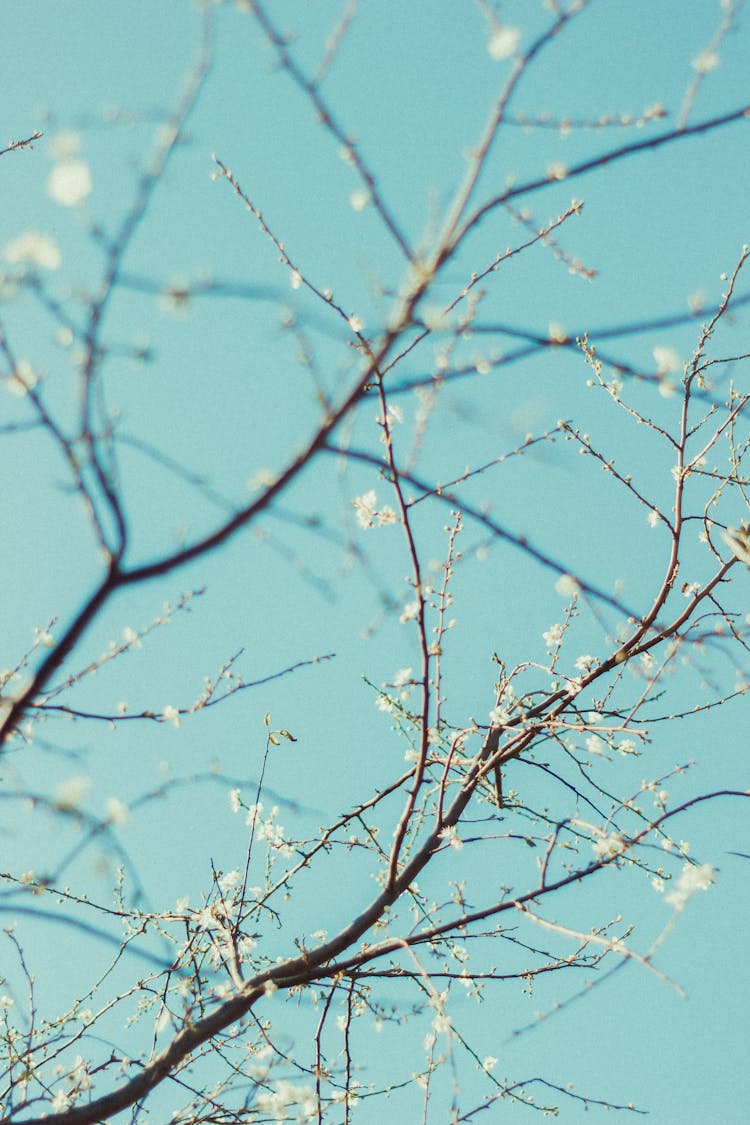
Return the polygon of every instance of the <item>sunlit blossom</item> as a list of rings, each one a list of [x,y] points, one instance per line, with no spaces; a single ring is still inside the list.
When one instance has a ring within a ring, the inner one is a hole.
[[[586,740],[585,745],[587,751],[591,754],[599,756],[603,754],[606,747],[606,745],[600,736],[592,733]]]
[[[242,883],[243,877],[239,870],[233,869],[222,876],[219,880],[218,885],[221,892],[225,894],[237,886]]]
[[[420,601],[416,599],[405,605],[403,610],[399,618],[400,623],[406,623],[417,618],[420,608]]]
[[[567,178],[568,172],[567,166],[563,163],[558,161],[550,164],[547,168],[547,177],[552,180],[556,180],[560,181]]]
[[[175,727],[179,728],[181,725],[181,719],[178,709],[173,706],[169,705],[162,710],[162,717],[163,721],[172,723]]]
[[[555,589],[558,594],[565,597],[571,597],[577,594],[579,590],[579,584],[575,578],[569,574],[563,574],[557,580],[555,584]]]
[[[83,776],[74,776],[61,783],[55,791],[55,807],[60,810],[71,811],[77,809],[85,798],[91,786],[90,778]]]
[[[378,505],[377,496],[374,490],[370,490],[352,501],[360,527],[367,529],[377,526],[382,526],[398,522],[398,518],[394,510],[388,505]]]
[[[87,198],[92,189],[92,181],[88,164],[84,161],[76,159],[67,159],[55,164],[47,180],[47,192],[53,200],[63,206],[70,207],[80,204]]]
[[[61,266],[62,258],[58,245],[51,236],[36,231],[30,230],[19,235],[7,243],[3,250],[4,259],[13,264],[24,264],[41,268],[47,270],[56,270]]]
[[[499,61],[511,57],[516,53],[521,37],[519,28],[502,25],[494,29],[488,42],[487,51],[494,60]]]
[[[615,858],[625,850],[625,845],[623,839],[617,834],[602,834],[592,842],[592,848],[597,859],[604,860]]]
[[[666,902],[680,912],[689,900],[698,890],[705,891],[712,885],[716,877],[716,873],[713,867],[708,864],[698,865],[686,863],[676,881],[674,888],[666,897]]]
[[[121,825],[128,823],[130,816],[130,810],[127,804],[120,799],[115,797],[109,797],[105,802],[105,809],[107,818],[112,824]]]
[[[652,354],[657,365],[657,374],[665,374],[675,372],[680,372],[682,369],[682,362],[679,355],[673,347],[658,345],[653,348]]]
[[[729,547],[736,558],[750,566],[750,523],[743,522],[740,529],[728,528],[726,532],[722,532],[722,538]]]
[[[447,841],[452,848],[456,850],[461,850],[463,847],[463,840],[461,839],[455,826],[451,826],[442,830],[440,834],[441,838]]]
[[[548,650],[554,650],[559,644],[563,635],[563,625],[558,623],[553,625],[541,635]]]
[[[720,66],[720,58],[716,50],[706,49],[702,51],[691,60],[692,67],[700,74],[706,74],[711,72]]]
[[[263,810],[263,805],[261,802],[257,802],[248,806],[246,816],[246,823],[249,827],[255,825]]]
[[[75,1084],[78,1091],[82,1091],[91,1089],[93,1083],[88,1069],[88,1065],[80,1055],[77,1054],[70,1078]]]

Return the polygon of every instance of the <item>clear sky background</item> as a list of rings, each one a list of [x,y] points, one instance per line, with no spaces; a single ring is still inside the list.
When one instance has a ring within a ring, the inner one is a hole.
[[[67,693],[66,703],[96,712],[187,710],[231,656],[246,682],[336,654],[174,724],[143,721],[121,725],[53,719],[39,725],[33,744],[8,755],[3,773],[3,871],[60,871],[61,882],[105,900],[118,858],[98,839],[64,860],[82,837],[76,823],[14,799],[19,792],[53,795],[73,777],[89,779],[83,807],[101,818],[112,796],[134,808],[113,834],[151,907],[166,910],[186,895],[197,909],[216,869],[243,867],[247,828],[228,806],[231,778],[252,802],[265,746],[264,714],[299,740],[272,753],[265,780],[283,825],[306,837],[395,774],[404,751],[372,689],[419,662],[416,634],[397,619],[409,597],[407,560],[398,528],[360,529],[350,501],[373,487],[390,504],[377,470],[328,457],[305,472],[268,516],[212,555],[116,598],[91,628],[65,673],[76,671],[193,591],[201,591],[171,622]],[[302,345],[310,349],[321,386],[336,398],[351,381],[358,362],[347,326],[306,294],[226,181],[212,179],[215,154],[232,172],[299,268],[376,337],[404,277],[404,261],[372,207],[358,208],[361,183],[240,4],[216,5],[211,74],[124,261],[122,283],[106,312],[106,401],[124,436],[118,466],[132,532],[131,567],[203,535],[305,442],[319,415],[313,375],[298,360]],[[65,426],[75,418],[81,297],[100,285],[103,255],[92,228],[111,236],[130,205],[166,107],[175,105],[200,49],[200,15],[184,2],[50,4],[28,0],[5,19],[3,136],[16,139],[44,132],[32,150],[3,156],[0,251],[26,230],[54,238],[62,263],[44,281],[74,326],[69,336],[35,294],[4,289],[0,315],[14,353],[43,375],[47,403]],[[455,1024],[509,1078],[543,1077],[585,1095],[647,1110],[654,1125],[749,1121],[743,1072],[750,1033],[746,929],[750,860],[746,805],[728,801],[686,815],[673,831],[719,873],[714,887],[691,900],[655,961],[687,995],[633,963],[588,992],[583,978],[550,973],[528,996],[517,982],[488,991],[483,1006],[457,998]],[[547,336],[556,324],[570,335],[714,308],[750,234],[748,123],[740,123],[546,187],[525,200],[537,228],[582,199],[584,210],[557,235],[563,252],[593,273],[587,278],[539,245],[490,276],[477,322]],[[489,55],[486,11],[468,2],[364,0],[321,87],[345,130],[355,136],[388,205],[413,245],[433,238],[511,62]],[[710,0],[594,0],[539,57],[514,95],[511,115],[589,123],[569,131],[509,124],[501,133],[478,188],[481,197],[674,124],[723,15]],[[432,481],[450,480],[571,418],[668,510],[673,484],[669,451],[586,384],[591,375],[580,355],[547,351],[447,384],[422,445],[417,471]],[[576,574],[644,613],[663,574],[667,536],[559,439],[465,485],[463,496]],[[2,666],[11,668],[53,618],[52,636],[68,622],[100,576],[101,560],[64,464],[48,435],[21,430],[0,441],[2,617]],[[555,574],[466,521],[444,666],[451,722],[485,721],[493,702],[494,652],[508,663],[545,660],[543,634],[564,612]],[[642,758],[613,762],[601,783],[623,794],[694,759],[690,772],[664,784],[676,803],[718,788],[747,789],[747,698],[683,724],[657,723]],[[66,1004],[111,950],[22,914],[31,899],[5,889],[0,922],[18,924],[45,1012]],[[583,931],[621,915],[635,925],[631,946],[644,953],[672,917],[647,875],[613,870],[548,905],[558,921]],[[344,924],[372,893],[364,864],[354,856],[316,881],[298,883],[291,920],[306,934]],[[737,109],[747,100],[748,12],[741,9],[694,97],[691,124]],[[270,6],[305,72],[314,73],[344,5],[320,0]],[[437,309],[524,232],[503,213],[493,213],[474,231],[432,295]],[[653,374],[660,346],[690,359],[700,321],[633,334],[600,347],[620,362]],[[424,1025],[372,1034],[363,1081],[403,1080],[418,1067]],[[738,672],[717,650],[698,668],[685,668],[669,683],[675,712],[732,689]],[[429,341],[398,366],[405,450],[414,439],[421,403],[410,383],[430,380],[442,345]],[[73,133],[93,188],[77,207],[55,201],[49,179]],[[573,813],[538,770],[515,762],[508,781],[536,809],[555,799],[555,816]],[[466,847],[459,857],[476,887],[484,877],[522,886],[534,857],[513,853],[519,869],[498,872],[483,850]],[[415,522],[424,559],[445,557],[448,509],[426,504]],[[520,29],[522,50],[550,18],[541,5],[529,1],[495,6],[501,24]],[[510,336],[476,332],[456,353],[468,365],[520,347]],[[378,452],[374,398],[337,436]],[[630,383],[634,403],[672,427],[678,400]],[[722,328],[718,356],[747,352],[748,317],[742,306]],[[679,581],[705,581],[713,566],[696,527]],[[602,629],[583,617],[571,642],[571,658],[602,646]],[[316,1019],[289,1012],[286,1043],[306,1043]],[[750,611],[750,574],[734,567],[731,604]],[[6,387],[0,423],[23,422],[27,405]],[[431,1102],[429,1121],[448,1121],[450,1078]],[[420,1120],[420,1099],[407,1091],[391,1120]],[[168,776],[202,778],[138,806]],[[625,122],[659,103],[669,116],[638,128]],[[293,929],[272,933],[273,957],[291,954]],[[9,943],[0,948],[0,973],[13,983],[16,963]],[[561,1121],[584,1121],[583,1105],[561,1099]],[[175,300],[175,292],[211,282],[224,291]],[[715,517],[736,526],[746,513],[736,499]],[[168,468],[173,462],[206,480],[211,496]],[[377,1099],[354,1119],[366,1123],[387,1119]],[[525,1113],[504,1101],[488,1112],[488,1121]],[[173,1106],[165,1090],[154,1097],[154,1121]]]

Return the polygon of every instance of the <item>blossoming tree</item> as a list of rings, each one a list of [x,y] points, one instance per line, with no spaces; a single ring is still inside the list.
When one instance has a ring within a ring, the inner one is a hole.
[[[749,788],[737,744],[748,685],[747,363],[744,196],[730,192],[750,110],[732,91],[733,58],[742,74],[740,5],[721,4],[715,27],[691,12],[670,68],[644,55],[636,74],[614,40],[644,31],[622,8],[568,0],[506,12],[482,1],[454,27],[455,5],[426,30],[416,16],[318,5],[291,35],[272,4],[203,5],[197,58],[170,109],[80,105],[71,87],[2,153],[13,230],[5,237],[0,314],[6,470],[5,645],[1,683],[6,854],[3,862],[2,1121],[468,1121],[504,1102],[576,1119],[582,1108],[639,1112],[639,1078],[606,1057],[579,1076],[563,1042],[535,1057],[534,1040],[620,986],[678,992],[692,984],[671,966],[670,946],[701,895],[747,859],[738,819]],[[112,28],[96,90],[133,75]],[[704,194],[725,189],[716,230],[693,231]],[[579,73],[589,36],[603,76],[594,89]],[[163,95],[165,61],[157,37],[142,45]],[[192,16],[169,5],[178,43],[188,43]],[[641,1021],[638,1034],[652,1051],[658,1030]],[[649,35],[668,34],[652,11]],[[697,239],[710,266],[687,253]]]

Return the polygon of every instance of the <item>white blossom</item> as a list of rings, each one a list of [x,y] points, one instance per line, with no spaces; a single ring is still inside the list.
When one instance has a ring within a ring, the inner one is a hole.
[[[127,804],[121,800],[115,797],[108,797],[105,803],[105,809],[108,819],[112,824],[123,825],[129,821],[130,817],[130,810]]]
[[[441,838],[447,841],[454,850],[461,850],[463,846],[463,842],[461,839],[455,826],[451,826],[443,829],[440,834]]]
[[[398,516],[391,506],[387,505],[384,505],[378,510],[377,515],[378,525],[383,526],[399,522],[398,521]]]
[[[85,798],[91,785],[90,778],[83,776],[74,776],[59,785],[56,790],[54,803],[56,808],[60,810],[71,811],[77,809]]]
[[[575,578],[569,574],[563,574],[557,580],[555,584],[555,589],[558,594],[565,597],[571,597],[577,594],[579,590],[579,584]]]
[[[621,854],[624,850],[624,842],[620,836],[616,834],[602,834],[592,842],[592,848],[597,859],[611,859]]]
[[[542,637],[548,650],[552,650],[558,646],[563,636],[563,625],[558,623],[552,625],[547,631],[542,634]]]
[[[53,1097],[50,1104],[52,1111],[57,1114],[65,1110],[70,1105],[70,1097],[68,1092],[63,1090],[58,1090]]]
[[[499,61],[511,57],[516,53],[522,35],[518,28],[502,25],[494,29],[488,42],[487,51],[494,60]]]
[[[254,804],[249,805],[247,810],[246,821],[247,826],[254,826],[260,817],[263,810],[263,804],[259,802]]]
[[[47,180],[47,192],[53,200],[63,206],[70,207],[80,204],[87,198],[92,189],[91,175],[88,164],[84,161],[76,159],[67,159],[61,161],[54,166]]]
[[[222,876],[219,880],[218,885],[221,892],[225,894],[237,886],[242,883],[243,877],[239,870],[233,869]]]
[[[91,1089],[92,1085],[92,1081],[88,1069],[88,1067],[82,1056],[77,1055],[75,1061],[70,1077],[75,1083],[78,1092]]]
[[[62,257],[56,242],[48,235],[36,231],[30,230],[19,235],[6,244],[3,251],[4,259],[13,264],[26,264],[48,270],[57,270],[61,265]]]
[[[383,712],[390,713],[394,711],[396,707],[394,700],[385,692],[381,692],[376,696],[375,703],[377,709]]]
[[[417,618],[421,604],[417,598],[405,605],[403,610],[399,618],[400,623],[406,623]]]
[[[657,374],[666,374],[672,372],[680,372],[682,369],[682,363],[679,355],[674,348],[667,346],[660,346],[658,345],[653,348],[652,354],[657,365]]]
[[[361,527],[366,528],[374,527],[378,512],[377,505],[377,496],[375,490],[370,490],[353,499],[352,503],[355,509],[357,520]]]
[[[686,863],[677,879],[674,889],[666,897],[666,902],[670,905],[674,906],[676,910],[681,911],[696,891],[701,890],[706,891],[715,880],[715,869],[709,864],[697,865]]]
[[[585,746],[587,751],[592,754],[600,756],[604,753],[605,744],[601,737],[596,734],[591,734],[586,740]]]
[[[717,52],[708,48],[703,50],[691,60],[691,65],[699,74],[705,74],[717,69],[720,65],[720,58]]]
[[[279,1121],[287,1121],[293,1119],[287,1111],[292,1107],[297,1108],[296,1120],[301,1122],[313,1119],[317,1112],[317,1102],[314,1087],[305,1085],[297,1085],[285,1080],[277,1080],[274,1084],[274,1090],[263,1089],[258,1092],[255,1098],[255,1106],[263,1113],[272,1114]]]
[[[729,547],[736,558],[750,566],[750,523],[743,522],[740,529],[728,528],[726,532],[722,532],[722,538]]]
[[[181,724],[181,721],[178,709],[173,706],[169,705],[162,710],[162,717],[163,721],[172,723],[175,727],[179,728]]]
[[[568,167],[563,163],[558,161],[550,164],[547,168],[547,175],[548,179],[560,181],[566,179],[568,175]]]

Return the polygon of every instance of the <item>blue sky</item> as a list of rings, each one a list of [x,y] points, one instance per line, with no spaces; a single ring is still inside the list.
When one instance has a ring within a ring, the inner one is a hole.
[[[61,696],[69,706],[98,713],[187,710],[230,658],[246,682],[316,661],[180,722],[70,723],[52,715],[5,758],[5,871],[55,873],[77,893],[108,902],[119,856],[127,855],[127,881],[156,912],[186,897],[198,910],[215,870],[243,868],[248,828],[228,804],[232,786],[253,802],[266,744],[265,716],[299,740],[271,749],[264,783],[286,829],[306,839],[403,770],[404,743],[376,703],[377,688],[420,660],[416,631],[398,617],[410,597],[408,559],[399,527],[360,528],[351,502],[371,489],[394,504],[376,467],[324,454],[305,470],[268,513],[215,552],[111,599],[54,683],[161,618],[172,619]],[[472,372],[446,381],[425,425],[418,384],[430,384],[450,335],[434,334],[398,364],[392,401],[403,409],[400,455],[434,486],[512,452],[506,463],[463,484],[461,498],[560,564],[550,570],[466,517],[443,661],[446,713],[457,728],[485,721],[494,703],[495,653],[509,666],[546,661],[543,633],[562,618],[566,602],[554,585],[564,569],[644,614],[663,578],[667,533],[561,436],[514,453],[567,418],[666,511],[674,488],[670,445],[599,392],[579,351],[545,348],[512,362],[520,341],[492,326],[538,335],[587,333],[716,307],[748,237],[748,124],[741,122],[548,185],[512,202],[536,230],[580,200],[584,207],[555,233],[562,259],[538,244],[487,276],[472,335],[454,341],[449,362]],[[377,340],[407,279],[404,259],[373,206],[359,207],[362,183],[241,4],[215,5],[211,72],[126,254],[105,319],[104,403],[119,432],[118,478],[132,535],[126,561],[132,569],[203,536],[288,462],[319,421],[321,395],[340,398],[362,364],[346,322],[305,291],[212,159],[226,165],[296,266]],[[70,337],[31,291],[5,292],[0,317],[14,356],[40,373],[46,403],[63,427],[76,428],[86,296],[98,291],[106,246],[132,202],[166,109],[175,105],[200,48],[200,13],[188,3],[54,5],[31,0],[15,13],[6,58],[5,136],[43,135],[30,150],[5,155],[0,251],[28,230],[53,239],[62,261],[43,283],[73,327]],[[744,804],[729,797],[677,817],[673,832],[718,879],[689,902],[654,961],[687,995],[633,962],[590,989],[585,970],[538,977],[531,996],[517,983],[488,985],[483,1005],[454,995],[454,1027],[509,1080],[543,1079],[583,1095],[646,1109],[655,1125],[744,1120],[737,1068],[749,1033],[743,929],[750,863]],[[412,246],[431,247],[512,61],[488,53],[488,8],[468,3],[399,4],[360,4],[321,88],[347,136],[354,136],[385,202]],[[591,2],[539,56],[521,81],[476,189],[475,202],[674,126],[724,11],[716,2]],[[58,637],[100,577],[101,558],[63,460],[47,432],[2,432],[3,667],[13,668],[40,629]],[[713,789],[747,790],[747,700],[741,697],[683,723],[654,721],[642,756],[597,763],[599,785],[623,796],[691,761],[690,770],[663,783],[675,805]],[[616,869],[550,899],[547,916],[580,933],[620,916],[634,928],[631,947],[645,954],[673,917],[647,872]],[[25,947],[47,1015],[69,1002],[112,954],[104,944],[23,914],[32,898],[6,885],[3,909]],[[294,935],[343,926],[373,893],[369,858],[352,851],[297,882],[281,929],[268,928],[269,957],[292,955]],[[424,894],[441,899],[450,880],[465,879],[478,904],[489,881],[523,890],[534,878],[537,851],[523,839],[543,831],[531,813],[443,857],[424,878]],[[528,229],[499,208],[475,226],[419,310],[427,320]],[[377,1032],[366,1019],[356,1033],[364,1083],[402,1082],[422,1064],[429,1014]],[[747,13],[740,11],[695,94],[688,125],[740,109],[746,96]],[[731,691],[748,669],[712,643],[663,682],[670,697],[645,715],[679,712]],[[305,73],[314,74],[345,4],[273,4],[272,15]],[[658,347],[689,361],[701,324],[693,320],[597,343],[600,354],[653,376]],[[77,776],[89,782],[80,808],[101,819],[111,797],[132,807],[109,849],[75,819],[18,800],[19,792],[52,797]],[[585,813],[539,766],[557,762],[547,746],[534,764],[511,763],[506,780],[531,810],[559,819]],[[433,500],[414,507],[414,528],[425,567],[445,561],[450,508]],[[64,206],[50,194],[49,175],[73,143],[93,186],[78,206]],[[308,996],[274,1015],[281,1042],[307,1059],[317,1017]],[[681,400],[625,375],[625,396],[657,426],[674,430]],[[570,626],[570,657],[601,651],[619,616],[604,604]],[[541,4],[507,2],[493,9],[525,50],[551,18]],[[374,395],[336,431],[335,441],[380,455]],[[678,582],[706,582],[716,569],[695,522],[689,532]],[[724,359],[747,352],[747,315],[742,305],[720,325],[713,355]],[[452,1044],[466,1108],[488,1093],[457,1038]],[[750,575],[735,566],[726,596],[740,617],[748,611]],[[722,495],[713,518],[735,527],[746,513],[740,489]],[[394,1120],[421,1120],[421,1094],[413,1085],[393,1099]],[[453,1070],[434,1087],[427,1120],[448,1120]],[[510,941],[483,939],[487,963],[522,965]],[[717,401],[747,372],[726,362],[717,378]],[[0,963],[21,1009],[15,957],[8,942]],[[24,422],[28,403],[5,393],[6,422]],[[354,1121],[383,1121],[382,1101],[362,1102]],[[583,1103],[560,1098],[561,1121],[583,1121]],[[153,1095],[154,1120],[172,1109],[174,1090]],[[542,940],[532,924],[518,919],[518,940]],[[711,491],[711,481],[696,484],[695,514]],[[400,806],[391,804],[382,826],[389,839]],[[119,965],[111,984],[124,989],[133,974]],[[543,116],[574,123],[569,131],[549,128]]]

